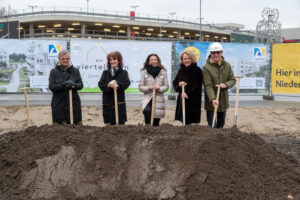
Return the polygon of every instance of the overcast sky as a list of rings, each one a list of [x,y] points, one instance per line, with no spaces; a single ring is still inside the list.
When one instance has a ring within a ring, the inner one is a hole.
[[[202,0],[202,15],[204,23],[237,23],[245,25],[245,29],[255,29],[257,22],[262,19],[261,13],[264,7],[277,8],[279,11],[279,20],[282,24],[282,28],[289,28],[300,27],[300,0]],[[198,19],[199,21],[200,0],[89,0],[89,9],[110,10],[128,12],[133,9],[129,6],[137,5],[140,7],[136,8],[136,13],[145,13],[153,15],[167,15],[171,12],[177,12],[174,16]],[[13,9],[29,9],[28,5],[44,6],[51,7],[49,6],[78,7],[87,8],[87,0],[0,0],[0,6],[6,6],[10,5]]]

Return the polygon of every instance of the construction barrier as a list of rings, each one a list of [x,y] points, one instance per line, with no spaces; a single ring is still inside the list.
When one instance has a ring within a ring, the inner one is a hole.
[[[83,80],[84,88],[80,92],[100,92],[98,86],[98,82],[102,73],[106,68],[107,63],[106,54],[112,51],[120,51],[123,56],[124,62],[124,68],[128,71],[131,82],[130,88],[125,92],[135,93],[139,93],[138,86],[140,71],[144,63],[147,56],[151,53],[157,53],[160,57],[163,65],[167,68],[170,87],[180,65],[179,57],[181,52],[186,49],[190,49],[194,51],[197,57],[197,64],[201,67],[205,64],[209,54],[208,50],[211,43],[205,42],[174,42],[140,41],[102,40],[84,40],[79,39],[63,40],[55,40],[0,39],[0,92],[22,92],[21,88],[26,87],[30,87],[29,92],[50,92],[48,85],[48,79],[50,71],[58,62],[58,53],[63,50],[67,50],[67,45],[71,54],[71,61],[74,66],[79,69]],[[299,56],[300,50],[300,44],[273,44],[272,59],[272,73],[270,73],[270,66],[271,61],[270,50],[270,46],[263,44],[252,44],[222,43],[224,49],[223,54],[226,61],[230,63],[235,75],[242,75],[240,86],[241,94],[244,91],[254,91],[262,94],[270,89],[270,74],[272,75],[272,92],[277,93],[281,93],[300,94],[300,60]]]
[[[300,43],[293,43],[289,44],[274,44],[273,47],[272,71],[272,93],[283,93],[296,94],[300,94],[300,56],[299,58],[300,52]]]

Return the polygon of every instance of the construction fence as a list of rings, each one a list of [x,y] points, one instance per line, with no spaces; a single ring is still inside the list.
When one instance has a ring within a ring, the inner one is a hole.
[[[180,66],[180,61],[179,57],[181,52],[186,49],[190,49],[194,51],[197,57],[197,63],[199,67],[203,67],[209,55],[209,47],[211,43],[207,42],[174,42],[140,41],[72,39],[58,40],[0,39],[0,92],[11,93],[21,92],[21,87],[30,87],[30,92],[42,92],[47,93],[51,91],[48,88],[48,79],[50,71],[58,63],[58,53],[63,50],[70,51],[72,64],[80,70],[84,86],[81,92],[101,92],[98,86],[98,82],[103,71],[107,66],[107,61],[106,56],[109,52],[118,51],[123,55],[124,67],[129,73],[131,84],[126,92],[131,93],[139,93],[138,87],[140,71],[148,55],[152,53],[156,53],[160,56],[162,63],[166,68],[168,72],[168,77],[170,86]],[[278,93],[300,94],[300,48],[300,44],[277,44],[271,45],[247,43],[222,43],[224,49],[223,54],[225,60],[231,64],[234,74],[243,76],[240,83],[240,93],[266,94],[270,91]],[[230,92],[235,94],[235,88],[232,88]],[[168,92],[172,92],[171,86]]]

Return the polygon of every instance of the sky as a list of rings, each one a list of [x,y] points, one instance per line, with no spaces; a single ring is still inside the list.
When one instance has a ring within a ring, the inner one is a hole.
[[[202,9],[201,15],[203,23],[236,23],[245,25],[245,30],[255,30],[257,24],[262,18],[262,10],[266,7],[279,9],[279,17],[278,21],[282,23],[282,28],[291,28],[300,27],[300,0],[213,0],[133,0],[88,0],[89,9],[101,10],[118,11],[128,12],[134,9],[130,6],[138,5],[135,13],[150,14],[150,16],[155,16],[159,15],[172,17],[168,13],[176,12],[174,18],[178,17],[190,18],[199,21],[200,15],[200,1]],[[87,0],[8,0],[0,0],[0,6],[6,6],[10,5],[13,9],[20,10],[25,9],[29,10],[28,4],[40,7],[51,7],[55,6],[68,9],[73,8],[79,10],[80,7],[86,10],[87,8]]]

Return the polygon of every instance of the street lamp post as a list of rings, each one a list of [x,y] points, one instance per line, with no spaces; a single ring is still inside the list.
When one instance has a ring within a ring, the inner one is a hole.
[[[171,20],[166,23],[161,25],[160,26],[160,42],[161,40],[161,34],[162,36],[161,31],[162,27],[167,25],[173,22]]]
[[[38,6],[28,5],[28,8],[29,6],[32,10],[32,12],[33,14],[34,8],[38,8],[36,7]]]
[[[132,7],[134,9],[134,13],[135,13],[135,9],[140,6],[136,5],[132,5],[134,6],[129,6]]]
[[[7,23],[7,32],[8,40],[10,37],[10,32],[9,28],[11,28],[9,26],[8,15],[5,16]]]
[[[202,32],[201,28],[202,24],[202,18],[201,13],[202,15],[201,11],[201,7],[202,1],[200,0],[200,25],[199,32],[200,38],[200,42],[202,42]]]
[[[172,13],[167,13],[170,14],[172,17],[172,18],[171,18],[173,22],[173,14],[174,15],[177,13],[175,12],[170,12]]]
[[[135,14],[136,16],[135,12],[136,8],[140,6],[138,5],[133,5],[129,7],[133,8],[133,10],[134,14],[132,15],[130,11],[130,18],[131,20],[135,20]],[[129,27],[130,31],[129,35],[130,34],[131,36],[131,34],[133,31],[132,32],[131,27]],[[133,33],[133,36],[135,36],[135,33]]]
[[[161,39],[161,34],[162,36],[161,31],[161,29],[162,27],[167,25],[173,22],[173,15],[177,14],[175,13],[177,12],[173,12],[168,14],[172,15],[172,19],[170,20],[166,23],[162,25],[160,25],[160,41]]]
[[[88,13],[89,8],[88,4],[89,0],[85,0],[87,1],[87,15]]]

